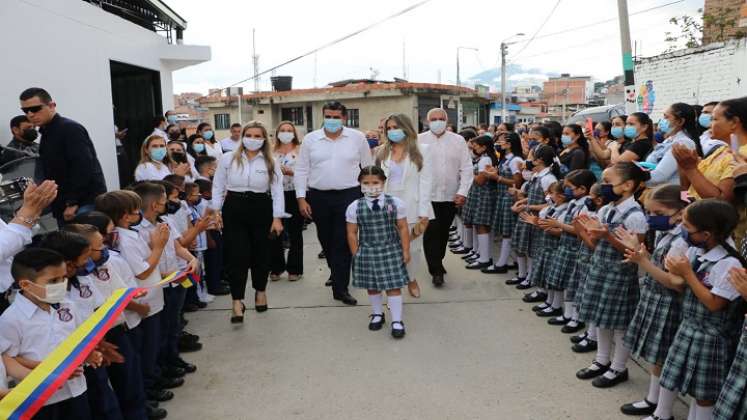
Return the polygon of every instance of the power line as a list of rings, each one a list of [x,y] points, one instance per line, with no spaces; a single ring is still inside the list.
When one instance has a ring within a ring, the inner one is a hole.
[[[367,31],[383,23],[405,14],[431,1],[432,0],[423,0],[385,18],[368,25],[362,28],[340,38],[327,43],[308,52],[286,61],[280,64],[263,71],[252,76],[232,84],[227,87],[235,86],[261,76],[286,65],[294,62],[334,45]]]
[[[557,0],[557,1],[551,10],[542,23],[532,36],[521,49],[515,55],[515,57],[521,54],[532,42],[537,36],[542,29],[552,16],[560,4],[562,0]]]

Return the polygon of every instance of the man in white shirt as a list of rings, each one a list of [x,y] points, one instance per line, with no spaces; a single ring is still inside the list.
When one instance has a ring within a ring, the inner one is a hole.
[[[242,128],[240,124],[235,123],[230,126],[230,136],[223,139],[219,142],[224,153],[231,152],[235,150],[239,144],[241,133]]]
[[[429,271],[433,278],[434,286],[439,287],[443,286],[445,270],[442,261],[445,256],[446,245],[448,240],[449,228],[456,213],[456,208],[464,205],[466,197],[473,180],[473,167],[469,150],[463,137],[455,133],[446,130],[448,119],[446,111],[440,108],[434,108],[429,111],[426,118],[429,125],[429,130],[418,135],[419,144],[428,145],[430,157],[432,162],[432,193],[431,200],[435,215],[435,220],[431,220],[423,237],[425,254]]]
[[[324,127],[305,135],[295,167],[294,182],[300,212],[304,217],[313,218],[317,228],[317,234],[331,270],[331,279],[333,290],[333,298],[349,305],[356,305],[357,301],[348,292],[350,276],[351,254],[347,244],[346,231],[345,212],[349,204],[361,196],[358,178],[361,168],[372,165],[373,161],[366,138],[361,132],[343,126],[347,117],[345,105],[333,100],[323,106]]]

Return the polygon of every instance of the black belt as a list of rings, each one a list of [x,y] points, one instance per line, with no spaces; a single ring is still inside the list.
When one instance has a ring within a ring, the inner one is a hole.
[[[272,195],[268,192],[264,192],[260,193],[249,191],[243,192],[231,191],[227,191],[227,196],[230,196],[246,198],[268,198]]]
[[[359,186],[355,186],[350,188],[338,190],[337,189],[333,190],[321,190],[313,188],[309,188],[309,191],[312,192],[328,194],[336,194],[347,193],[353,191],[360,191],[360,187]]]

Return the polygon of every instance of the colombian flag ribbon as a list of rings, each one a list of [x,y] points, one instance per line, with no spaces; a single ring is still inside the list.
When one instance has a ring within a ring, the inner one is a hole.
[[[77,367],[81,365],[108,331],[131,300],[148,288],[117,289],[104,303],[70,335],[61,343],[22,381],[4,398],[0,402],[0,419],[25,420],[31,419],[43,406],[46,401],[61,387]],[[177,271],[164,278],[158,283],[152,287],[159,287],[168,283],[179,281],[189,278],[190,273],[182,271]]]

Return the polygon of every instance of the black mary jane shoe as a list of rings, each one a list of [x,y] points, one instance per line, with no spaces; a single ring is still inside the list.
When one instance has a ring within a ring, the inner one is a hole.
[[[519,284],[525,281],[527,279],[524,277],[518,277],[518,276],[511,279],[505,281],[506,286],[507,285],[514,286]]]
[[[615,386],[621,383],[628,381],[629,377],[627,369],[620,371],[616,371],[610,368],[609,371],[615,374],[614,378],[610,379],[605,376],[598,376],[592,381],[592,385],[597,388],[610,388]]]
[[[547,299],[547,293],[536,291],[531,293],[526,294],[522,297],[522,301],[529,303],[534,303],[545,302]],[[532,287],[530,284],[529,286],[524,288],[525,289]],[[522,285],[520,284],[517,289]]]
[[[479,254],[473,250],[468,253],[464,255],[462,255],[461,259],[466,260],[475,259],[479,257]]]
[[[231,324],[240,324],[244,322],[244,315],[246,308],[246,307],[242,301],[241,306],[241,315],[232,315],[230,319]]]
[[[451,253],[459,255],[468,254],[472,252],[472,250],[471,248],[467,248],[461,247],[459,248],[451,249]]]
[[[516,289],[519,290],[526,290],[531,288],[534,287],[531,283],[525,282],[527,283],[523,282],[516,285]],[[530,302],[530,301],[524,300],[526,302]],[[538,302],[541,301],[539,300],[535,301]],[[541,299],[541,300],[545,300],[543,299],[545,298]],[[533,301],[531,301],[531,302],[535,302]]]
[[[569,325],[569,323],[568,323],[562,327],[561,331],[562,333],[569,334],[573,334],[582,330],[586,327],[585,323],[577,321],[575,326]]]
[[[469,270],[481,270],[492,266],[492,261],[484,262],[480,262],[476,260],[477,261],[470,262],[465,268]]]
[[[639,416],[652,415],[655,411],[658,405],[651,402],[646,399],[640,401],[647,405],[644,407],[639,407],[635,405],[638,401],[634,403],[630,403],[622,405],[620,409],[623,414],[633,416]]]
[[[548,320],[547,322],[549,325],[558,326],[565,325],[568,321],[569,323],[570,319],[560,316],[559,317],[555,317]]]
[[[264,305],[258,305],[256,302],[257,302],[257,298],[258,292],[255,291],[255,307],[255,311],[259,313],[267,311],[268,307],[269,306],[265,303]]]
[[[545,318],[562,316],[563,312],[562,308],[548,308],[552,310],[549,311],[545,310],[534,313],[536,314],[536,316]]]
[[[570,337],[570,339],[571,343],[576,344],[581,342],[587,339],[588,337],[588,332],[584,332],[584,334]]]
[[[586,380],[595,378],[599,377],[609,370],[611,363],[604,365],[594,360],[591,366],[580,370],[576,374],[577,378],[582,380]],[[596,369],[590,367],[595,365]]]
[[[372,331],[376,331],[380,330],[385,322],[385,318],[384,314],[372,314],[369,316],[371,320],[368,326],[369,330]],[[378,321],[374,322],[375,317],[379,317]]]
[[[502,274],[507,273],[508,269],[504,266],[498,266],[492,265],[489,267],[485,268],[481,270],[482,273],[489,274]]]
[[[533,313],[534,312],[538,312],[546,309],[549,307],[551,307],[551,304],[546,303],[548,302],[544,302],[534,306],[532,308]]]
[[[405,328],[403,322],[399,321],[395,321],[390,324],[392,324],[392,328],[391,333],[392,337],[396,339],[400,339],[404,337],[406,333]],[[400,328],[394,328],[394,324],[398,324],[402,327]]]
[[[597,341],[587,339],[575,344],[571,348],[573,352],[578,353],[587,353],[596,351],[598,346]]]

